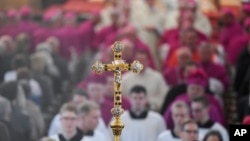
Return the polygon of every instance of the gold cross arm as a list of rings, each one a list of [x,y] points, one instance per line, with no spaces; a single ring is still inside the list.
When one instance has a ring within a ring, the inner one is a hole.
[[[105,71],[114,71],[118,70],[122,71],[126,71],[130,70],[135,73],[139,73],[143,68],[143,66],[140,62],[135,60],[132,64],[127,64],[125,60],[122,60],[122,52],[124,47],[120,42],[116,42],[112,45],[112,49],[114,53],[114,62],[113,60],[111,64],[103,64],[102,62],[98,61],[92,66],[92,70],[93,70],[98,74],[100,74]]]
[[[135,60],[132,64],[127,63],[125,60],[122,60],[122,52],[124,48],[123,44],[120,43],[120,42],[116,42],[112,45],[112,49],[114,53],[114,60],[109,64],[103,64],[102,62],[98,61],[92,66],[92,70],[96,72],[98,74],[100,74],[105,71],[109,71],[114,72],[114,106],[111,110],[112,115],[114,116],[114,120],[111,124],[111,128],[113,129],[113,133],[115,138],[115,141],[119,141],[120,140],[121,130],[122,130],[124,126],[120,119],[120,117],[122,114],[124,110],[123,110],[121,105],[122,103],[122,98],[121,85],[122,81],[121,72],[124,71],[131,71],[135,73],[139,73],[143,68],[143,66],[140,62]]]

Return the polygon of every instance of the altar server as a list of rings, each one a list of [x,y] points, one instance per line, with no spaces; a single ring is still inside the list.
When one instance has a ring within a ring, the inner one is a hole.
[[[99,120],[101,117],[101,113],[99,105],[92,101],[87,101],[83,103],[78,107],[79,117],[79,123],[78,125],[81,131],[89,141],[108,141],[107,137],[107,133],[101,132],[98,130],[96,130]]]
[[[186,103],[182,101],[178,101],[174,103],[171,108],[171,115],[173,119],[174,124],[174,128],[173,129],[169,129],[161,133],[158,137],[157,141],[181,141],[180,137],[182,124],[187,120],[191,118],[190,117],[189,109]]]
[[[84,135],[77,129],[77,118],[78,114],[77,109],[74,105],[67,103],[65,104],[64,104],[60,110],[60,115],[61,115],[60,119],[62,126],[62,133],[50,136],[52,137],[49,137],[57,141],[88,141],[88,139],[82,136]]]
[[[199,130],[202,134],[206,135],[209,131],[214,130],[218,131],[222,136],[223,140],[224,141],[229,141],[229,137],[227,132],[225,128],[222,125],[217,122],[212,121],[209,116],[209,108],[210,104],[208,100],[204,97],[200,97],[193,100],[191,106],[192,112],[194,119],[198,124]]]
[[[148,101],[146,88],[142,86],[136,85],[130,90],[131,110],[125,112],[121,117],[121,119],[126,126],[124,128],[122,132],[121,139],[121,141],[153,141],[157,140],[157,136],[163,131],[166,129],[164,122],[164,121],[161,115],[153,111],[149,111],[146,107]]]

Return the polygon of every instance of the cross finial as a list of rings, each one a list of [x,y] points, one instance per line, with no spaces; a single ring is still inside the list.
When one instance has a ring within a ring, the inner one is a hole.
[[[111,124],[111,128],[113,129],[113,133],[115,138],[115,141],[119,141],[120,139],[121,132],[124,127],[124,126],[121,120],[120,121],[120,116],[121,116],[124,110],[123,110],[121,105],[122,103],[122,94],[121,89],[122,77],[121,72],[124,71],[131,71],[135,73],[139,73],[143,68],[143,66],[140,62],[135,60],[132,64],[127,63],[125,60],[122,60],[122,52],[124,48],[124,45],[120,42],[116,42],[112,45],[112,49],[114,53],[114,60],[109,64],[103,64],[102,62],[98,61],[92,66],[92,70],[96,72],[98,74],[100,74],[105,71],[110,71],[114,72],[114,106],[111,110],[111,112],[114,118],[114,120]]]

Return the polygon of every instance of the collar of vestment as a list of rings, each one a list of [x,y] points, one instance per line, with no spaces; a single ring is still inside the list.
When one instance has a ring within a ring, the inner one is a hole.
[[[172,129],[170,130],[173,137],[174,138],[180,138],[175,134],[174,129]]]
[[[214,121],[210,120],[209,120],[203,124],[199,123],[198,124],[199,128],[210,128],[214,125]]]
[[[77,131],[75,135],[70,139],[68,140],[61,134],[59,134],[59,140],[62,141],[81,141],[81,140],[83,137],[83,135],[79,129],[77,129]]]
[[[78,130],[79,132],[85,136],[94,136],[94,131],[93,130],[89,130],[85,132],[79,129]]]
[[[148,113],[148,111],[146,110],[140,114],[138,115],[134,113],[134,112],[130,110],[129,112],[131,117],[134,119],[145,119],[147,117]]]
[[[86,132],[84,132],[84,135],[89,136],[94,136],[94,131],[93,130],[89,130]]]

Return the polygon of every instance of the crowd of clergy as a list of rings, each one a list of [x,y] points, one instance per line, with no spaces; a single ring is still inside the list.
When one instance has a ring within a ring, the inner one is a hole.
[[[219,0],[209,1],[213,8],[208,12],[203,10],[199,0],[107,0],[107,5],[102,9],[94,9],[89,13],[80,13],[58,9],[44,12],[43,15],[34,15],[32,8],[25,6],[19,9],[12,9],[0,12],[0,141],[113,141],[112,131],[109,126],[113,118],[110,111],[114,104],[114,75],[111,71],[96,75],[91,69],[92,64],[97,60],[107,63],[111,63],[113,59],[112,43],[119,41],[125,46],[121,56],[128,64],[136,60],[140,61],[144,67],[140,75],[129,72],[122,72],[122,106],[124,110],[121,119],[125,126],[121,135],[121,141],[229,141],[228,124],[229,126],[228,114],[225,109],[229,106],[225,101],[225,97],[234,96],[237,110],[235,123],[250,124],[249,94],[250,90],[250,1],[241,1],[238,9],[221,5]]]

